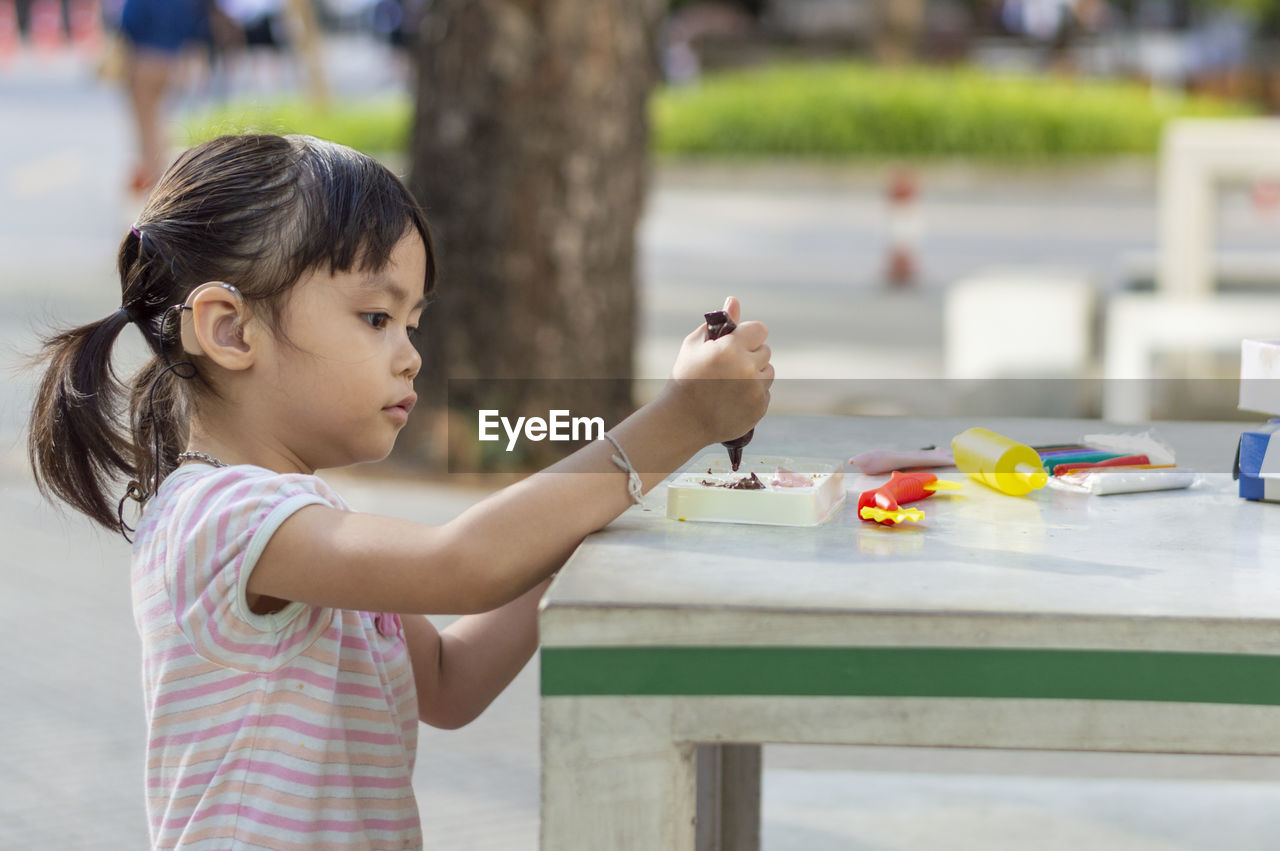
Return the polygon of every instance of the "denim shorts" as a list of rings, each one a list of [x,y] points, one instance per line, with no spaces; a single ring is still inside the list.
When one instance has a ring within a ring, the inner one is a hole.
[[[133,47],[162,52],[175,53],[192,44],[209,41],[209,4],[213,0],[126,0],[121,13],[121,32]]]

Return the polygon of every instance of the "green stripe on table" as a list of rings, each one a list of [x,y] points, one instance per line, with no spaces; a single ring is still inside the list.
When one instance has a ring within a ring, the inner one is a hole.
[[[631,695],[842,696],[1127,700],[1280,705],[1280,656],[1197,653],[982,648],[640,647],[544,647],[541,652],[541,679],[543,696]]]

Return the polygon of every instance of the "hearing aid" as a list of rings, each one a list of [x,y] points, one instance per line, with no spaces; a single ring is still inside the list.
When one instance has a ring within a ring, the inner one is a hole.
[[[183,304],[175,305],[180,315],[182,311],[194,311],[192,302],[199,293],[211,287],[219,287],[225,290],[233,296],[238,305],[243,306],[244,297],[234,285],[220,281],[208,281],[194,288],[188,295]],[[237,338],[243,339],[243,329],[238,310],[235,322],[235,333]],[[183,338],[183,347],[189,351],[193,350],[188,344],[186,336],[187,332],[185,328],[179,332]],[[199,346],[195,345],[194,350],[198,352]]]
[[[243,297],[235,286],[225,282],[217,281],[209,281],[194,288],[188,295],[183,305],[185,309],[190,309],[190,301],[199,293],[209,287],[218,286],[226,290],[235,296],[238,300],[242,300]]]

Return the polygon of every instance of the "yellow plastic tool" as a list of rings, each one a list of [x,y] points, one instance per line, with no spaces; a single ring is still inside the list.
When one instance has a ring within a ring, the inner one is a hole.
[[[888,519],[896,523],[904,521],[918,522],[924,519],[924,512],[918,509],[910,508],[906,509],[888,510],[872,506],[866,506],[860,509],[859,516],[863,519],[882,523]]]
[[[929,484],[923,485],[923,490],[933,492],[948,490],[957,490],[963,487],[962,483],[948,480],[939,479]]]
[[[953,439],[952,447],[957,467],[974,478],[1005,494],[1019,496],[1044,486],[1048,478],[1039,455],[1031,448],[984,428],[976,427],[962,432]]]

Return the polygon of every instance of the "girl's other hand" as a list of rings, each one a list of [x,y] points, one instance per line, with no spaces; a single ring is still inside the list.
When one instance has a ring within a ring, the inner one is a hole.
[[[695,428],[703,431],[707,443],[723,442],[739,437],[751,429],[767,411],[774,369],[770,361],[771,351],[766,342],[768,330],[763,323],[756,321],[739,322],[741,307],[737,298],[729,297],[722,308],[738,326],[732,333],[713,341],[706,340],[707,325],[703,323],[684,339],[664,393],[683,410]]]

